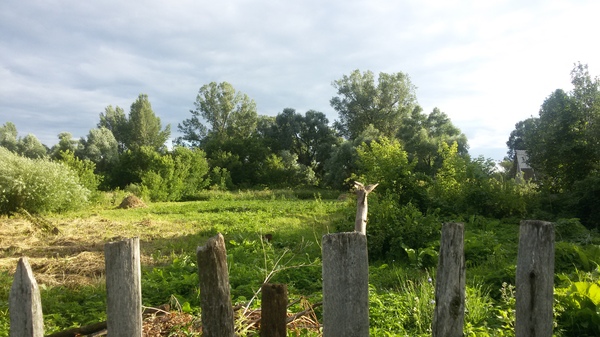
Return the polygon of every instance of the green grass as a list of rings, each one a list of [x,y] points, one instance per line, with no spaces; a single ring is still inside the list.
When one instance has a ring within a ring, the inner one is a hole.
[[[105,319],[105,285],[98,264],[104,243],[115,239],[139,236],[141,240],[143,305],[156,306],[166,303],[177,303],[183,312],[199,315],[199,292],[195,250],[218,232],[224,234],[227,250],[232,299],[234,303],[244,303],[256,308],[261,304],[256,293],[264,281],[287,284],[290,298],[315,303],[321,301],[321,236],[341,228],[352,228],[348,214],[354,208],[353,201],[339,202],[334,194],[304,193],[302,198],[290,191],[208,192],[200,201],[173,203],[154,203],[145,208],[125,210],[106,205],[75,212],[46,216],[46,220],[61,231],[58,235],[52,235],[38,230],[24,219],[0,217],[0,240],[12,249],[0,251],[0,336],[8,334],[7,300],[15,254],[30,256],[36,277],[40,280],[46,329],[48,333]],[[465,223],[465,251],[467,266],[466,322],[465,333],[469,336],[511,336],[511,327],[514,317],[514,297],[509,290],[514,281],[519,220],[499,220],[471,217]],[[372,336],[430,336],[434,296],[435,268],[424,269],[413,263],[372,261],[370,269],[370,331]],[[570,336],[569,326],[582,330],[582,322],[571,322],[567,325],[567,319],[582,319],[592,314],[574,310],[579,302],[593,309],[594,302],[573,291],[575,282],[583,280],[590,286],[599,279],[597,268],[600,254],[592,243],[586,245],[572,241],[559,245],[564,252],[557,280],[558,289],[557,306],[557,336]],[[313,336],[318,334],[304,330],[300,335]],[[589,269],[576,272],[578,265],[585,265]],[[322,319],[322,310],[316,309],[317,318]],[[267,234],[273,235],[269,243],[263,236]],[[302,311],[297,304],[291,310]],[[91,271],[83,270],[87,262]],[[60,279],[56,272],[64,272]],[[594,240],[597,234],[589,233]]]

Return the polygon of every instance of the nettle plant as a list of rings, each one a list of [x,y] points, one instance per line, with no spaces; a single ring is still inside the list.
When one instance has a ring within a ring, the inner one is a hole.
[[[77,209],[86,204],[90,195],[90,191],[81,185],[77,174],[65,165],[44,159],[28,159],[13,153],[4,148],[0,147],[0,213],[11,213],[21,209],[34,213],[39,213]]]

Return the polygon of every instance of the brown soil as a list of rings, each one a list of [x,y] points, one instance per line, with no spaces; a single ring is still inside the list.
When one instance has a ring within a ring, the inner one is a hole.
[[[125,198],[117,208],[124,209],[146,207],[146,204],[140,199],[136,196],[134,195],[130,195]]]

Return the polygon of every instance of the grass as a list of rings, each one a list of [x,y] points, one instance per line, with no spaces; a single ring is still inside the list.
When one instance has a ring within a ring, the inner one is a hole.
[[[144,208],[123,210],[115,207],[120,201],[116,196],[104,196],[105,201],[99,206],[80,211],[36,217],[21,215],[0,218],[0,336],[8,334],[8,295],[17,259],[27,255],[41,289],[46,333],[105,320],[104,244],[109,241],[138,236],[141,243],[143,305],[154,306],[169,303],[190,317],[188,326],[172,336],[195,335],[190,330],[199,313],[199,295],[195,250],[213,236],[221,232],[226,240],[232,299],[256,309],[260,303],[257,291],[265,280],[287,284],[290,299],[300,301],[289,309],[295,312],[304,310],[308,304],[321,301],[321,236],[351,226],[348,214],[354,208],[353,201],[340,202],[333,193],[278,191],[249,192],[205,192],[198,201],[174,203],[153,203]],[[471,217],[465,221],[465,253],[467,265],[467,280],[465,333],[470,336],[510,336],[514,317],[514,297],[509,289],[514,281],[519,220],[499,220]],[[429,336],[434,304],[435,268],[423,269],[409,263],[386,261],[372,261],[369,272],[370,294],[370,331],[373,336]],[[557,256],[561,256],[561,274],[557,274],[557,324],[557,336],[569,336],[568,328],[583,330],[582,324],[565,321],[593,315],[574,311],[579,303],[594,309],[594,292],[573,292],[575,282],[584,280],[591,290],[600,278],[597,266],[600,259],[597,236],[593,232],[591,244],[585,246],[573,241],[559,243]],[[289,335],[314,336],[319,334],[313,330],[298,328]],[[316,319],[322,320],[322,311],[318,307],[313,314]],[[237,323],[242,332],[245,323],[241,319]],[[253,336],[253,330],[248,330],[244,335]]]

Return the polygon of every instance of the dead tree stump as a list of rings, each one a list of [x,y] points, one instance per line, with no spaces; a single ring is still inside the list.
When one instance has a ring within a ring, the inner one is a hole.
[[[379,185],[376,184],[369,185],[365,187],[362,183],[355,181],[355,185],[357,196],[357,210],[355,224],[355,231],[366,235],[366,230],[368,210],[367,196],[371,192]]]

